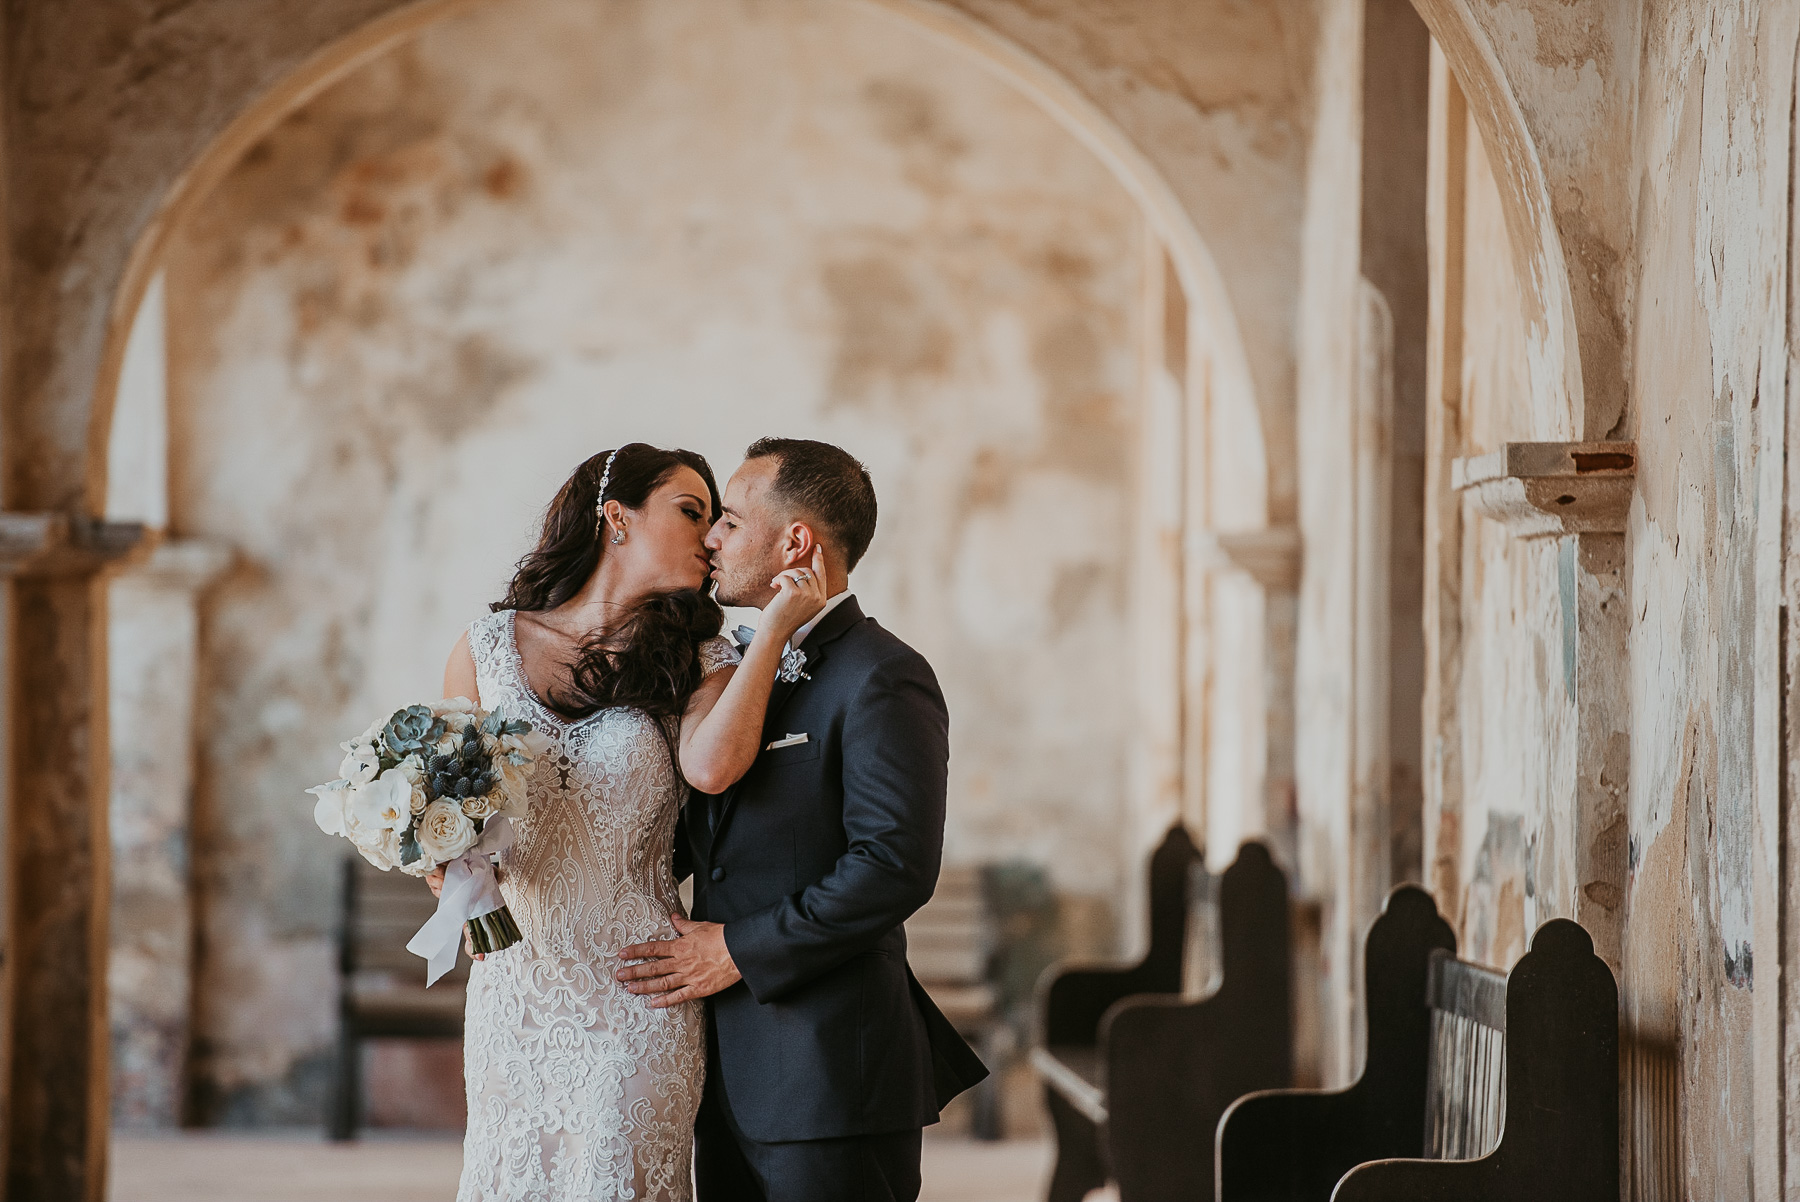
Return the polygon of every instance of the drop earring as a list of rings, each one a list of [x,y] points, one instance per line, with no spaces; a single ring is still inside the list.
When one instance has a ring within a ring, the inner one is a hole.
[[[622,545],[626,537],[624,529],[620,528],[614,534],[610,541],[615,545]]]

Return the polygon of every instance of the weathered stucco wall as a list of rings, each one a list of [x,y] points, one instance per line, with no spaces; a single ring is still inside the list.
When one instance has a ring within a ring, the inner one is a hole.
[[[884,500],[881,531],[854,584],[868,609],[927,653],[940,670],[956,722],[950,858],[1036,860],[1064,890],[1107,898],[1123,879],[1120,811],[1133,699],[1126,659],[1141,230],[1134,205],[1098,162],[1046,115],[962,58],[876,9],[819,3],[638,5],[537,0],[461,16],[327,91],[260,142],[181,233],[170,263],[172,526],[235,547],[241,561],[206,605],[198,861],[203,905],[197,1060],[210,1118],[248,1122],[307,1114],[317,1083],[311,1056],[330,1034],[331,844],[311,828],[301,788],[332,769],[324,750],[373,711],[434,689],[457,630],[496,596],[549,494],[581,456],[628,438],[696,446],[725,474],[754,435],[801,432],[842,442],[867,458]]]
[[[1536,924],[1563,911],[1539,911],[1533,865],[1553,866],[1572,849],[1554,846],[1554,816],[1571,810],[1575,681],[1573,609],[1575,538],[1519,540],[1462,501],[1460,574],[1455,597],[1465,653],[1459,667],[1455,727],[1435,732],[1440,740],[1454,742],[1458,773],[1444,791],[1458,800],[1458,823],[1440,827],[1441,851],[1454,850],[1455,880],[1440,880],[1440,905],[1459,921],[1463,955],[1504,968],[1519,958]],[[1466,130],[1465,206],[1461,219],[1463,264],[1460,403],[1454,424],[1462,433],[1451,456],[1481,455],[1512,441],[1565,441],[1577,436],[1569,421],[1548,419],[1531,400],[1526,322],[1497,187],[1479,130]]]
[[[1598,16],[1572,27],[1536,4],[1489,5],[1480,19],[1491,30],[1527,30],[1500,48],[1530,125],[1541,130],[1566,113],[1559,135],[1540,147],[1572,271],[1586,405],[1562,406],[1539,385],[1544,318],[1520,281],[1519,266],[1542,265],[1527,228],[1511,223],[1483,134],[1470,119],[1462,208],[1434,227],[1454,260],[1456,336],[1438,330],[1462,366],[1449,397],[1454,455],[1480,454],[1508,441],[1635,437],[1639,468],[1615,599],[1603,596],[1612,552],[1589,536],[1520,541],[1464,504],[1460,521],[1440,528],[1458,547],[1436,579],[1461,647],[1432,666],[1456,711],[1436,724],[1443,774],[1433,797],[1432,886],[1458,920],[1465,953],[1504,967],[1517,958],[1536,925],[1554,916],[1580,917],[1620,977],[1628,1194],[1636,1197],[1744,1197],[1778,1192],[1783,1004],[1765,967],[1773,959],[1778,765],[1778,633],[1779,442],[1785,408],[1789,145],[1796,13],[1792,5],[1662,4],[1642,9],[1642,27]],[[1626,645],[1592,662],[1612,606],[1627,606]]]
[[[1776,548],[1782,414],[1786,407],[1790,125],[1796,33],[1800,18],[1793,5],[1654,5],[1646,16],[1637,119],[1635,182],[1643,233],[1631,272],[1637,307],[1629,358],[1634,390],[1630,415],[1642,465],[1630,525],[1632,745],[1623,994],[1638,1083],[1634,1103],[1640,1116],[1679,1108],[1682,1129],[1676,1146],[1635,1148],[1638,1172],[1670,1180],[1688,1197],[1742,1195],[1747,1177],[1765,1195],[1780,1131],[1762,1117],[1779,1088],[1778,1050],[1755,1012],[1778,997],[1781,956],[1770,921],[1779,761],[1775,720],[1779,710]],[[1658,1072],[1674,1055],[1676,1073]]]
[[[1047,64],[1116,124],[1175,195],[1214,258],[1243,347],[1267,451],[1266,498],[1242,523],[1290,525],[1294,520],[1299,477],[1293,427],[1294,349],[1308,138],[1315,115],[1313,57],[1321,33],[1316,0],[1277,0],[1256,4],[1148,0],[1127,4],[1094,4],[1079,0],[882,0],[901,9],[950,9],[967,14]],[[1229,497],[1264,475],[1262,464],[1235,467],[1211,486],[1221,495],[1221,523],[1237,516]]]

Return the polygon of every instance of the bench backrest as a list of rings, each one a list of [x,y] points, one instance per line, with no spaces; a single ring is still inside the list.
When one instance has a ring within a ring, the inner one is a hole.
[[[340,969],[346,981],[362,973],[393,976],[395,984],[424,985],[425,962],[404,946],[435,911],[436,900],[423,880],[395,871],[381,872],[357,857],[345,860],[342,888],[342,923],[339,937]],[[466,981],[469,965],[466,956],[459,956],[457,966],[434,988],[440,990]]]
[[[988,976],[988,962],[992,949],[992,932],[983,895],[981,870],[977,867],[947,867],[941,870],[933,897],[905,922],[908,960],[916,976],[924,983],[973,984],[984,982]]]
[[[1102,1016],[1115,1001],[1135,994],[1179,994],[1183,987],[1183,959],[1187,948],[1192,890],[1190,876],[1203,857],[1183,825],[1177,824],[1169,831],[1151,856],[1147,880],[1150,938],[1143,960],[1125,969],[1089,969],[1055,966],[1046,973],[1042,1004],[1040,1042],[1050,1046],[1094,1046]]]
[[[1441,949],[1432,952],[1427,991],[1431,1022],[1426,1101],[1425,1157],[1432,1159],[1472,1159],[1489,1153],[1499,1142],[1505,1115],[1506,1063],[1506,976],[1460,959]]]
[[[1444,1015],[1441,1053],[1434,1024],[1431,1082],[1442,1102],[1430,1110],[1437,1161],[1382,1160],[1361,1164],[1342,1176],[1331,1196],[1334,1202],[1423,1202],[1447,1198],[1516,1198],[1544,1202],[1591,1202],[1619,1197],[1618,993],[1610,968],[1594,952],[1590,935],[1572,920],[1554,919],[1542,925],[1504,982],[1503,1015],[1492,1012],[1498,974],[1446,960],[1434,977],[1433,1016]]]

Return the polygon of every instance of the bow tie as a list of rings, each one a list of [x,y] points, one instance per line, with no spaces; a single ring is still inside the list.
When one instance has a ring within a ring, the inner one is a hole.
[[[788,683],[793,683],[800,680],[811,680],[810,675],[804,670],[807,660],[804,650],[789,647],[783,654],[780,667],[776,675],[777,680]],[[732,637],[741,653],[748,648],[756,633],[754,629],[741,624],[732,631]]]

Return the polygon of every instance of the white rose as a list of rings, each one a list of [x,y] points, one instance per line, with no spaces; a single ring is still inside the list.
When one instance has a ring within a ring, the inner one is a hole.
[[[542,756],[550,749],[551,741],[548,737],[534,728],[522,735],[505,735],[500,738],[501,745],[508,753],[521,754],[534,759]]]
[[[450,715],[460,715],[465,718],[477,708],[473,702],[466,697],[454,697],[430,703],[430,708],[434,716],[445,718],[448,722]]]
[[[380,772],[379,755],[374,743],[362,741],[354,741],[340,745],[348,752],[340,765],[339,772],[352,786],[361,786],[373,781]]]
[[[456,802],[448,799],[439,799],[428,804],[418,821],[416,837],[427,861],[435,866],[456,859],[469,849],[477,841],[478,835],[473,822]]]
[[[498,786],[486,795],[460,799],[460,808],[466,816],[475,821],[484,821],[498,812],[506,800],[502,791]]]
[[[364,837],[352,839],[353,844],[369,863],[384,871],[401,866],[400,832],[393,830],[381,830],[370,833],[366,833]]]
[[[528,792],[532,769],[530,765],[516,763],[510,758],[495,759],[495,766],[499,773],[498,791],[500,795],[500,803],[495,813],[514,819],[525,818],[528,807]]]
[[[375,780],[352,790],[347,809],[347,825],[354,841],[361,832],[369,832],[371,837],[380,831],[402,832],[411,822],[411,784],[399,769],[390,769]]]
[[[426,775],[422,759],[416,753],[407,755],[391,772],[403,776],[411,788],[409,812],[414,815],[421,813],[428,801],[426,790]]]
[[[350,783],[346,780],[338,780],[306,790],[317,797],[314,813],[315,822],[325,834],[339,836],[346,835],[346,808],[351,791]]]

